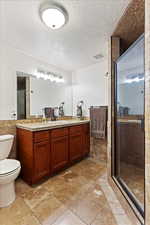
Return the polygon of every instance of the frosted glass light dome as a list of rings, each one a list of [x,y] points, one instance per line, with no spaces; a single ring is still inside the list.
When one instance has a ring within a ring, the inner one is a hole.
[[[66,24],[68,17],[67,19],[67,14],[65,10],[61,7],[50,5],[52,6],[49,6],[41,8],[40,12],[42,21],[43,21],[45,25],[54,30],[60,28]]]

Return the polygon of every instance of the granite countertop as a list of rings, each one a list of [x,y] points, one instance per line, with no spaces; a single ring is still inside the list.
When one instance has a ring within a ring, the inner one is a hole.
[[[22,123],[22,124],[20,123],[16,124],[16,127],[19,128],[31,131],[36,131],[52,129],[56,128],[72,126],[73,125],[78,125],[86,123],[88,123],[91,121],[89,120],[60,120],[56,121],[49,121],[37,123]]]

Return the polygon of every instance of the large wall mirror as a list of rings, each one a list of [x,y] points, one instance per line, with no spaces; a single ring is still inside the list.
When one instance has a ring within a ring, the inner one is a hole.
[[[56,114],[58,114],[58,109],[63,102],[64,111],[64,115],[68,116],[72,116],[72,90],[70,85],[66,84],[65,85],[65,80],[61,77],[55,75],[54,78],[60,79],[60,82],[56,80],[57,81],[50,81],[49,79],[45,79],[44,76],[48,76],[43,74],[43,78],[32,75],[23,73],[24,72],[17,72],[16,75],[16,79],[17,85],[16,89],[17,97],[17,109],[13,111],[11,116],[17,119],[17,120],[31,118],[31,117],[35,117],[37,118],[42,116],[43,114],[43,110],[46,108],[54,108],[56,116],[60,116]]]
[[[1,76],[0,77],[0,120],[8,120],[27,119],[33,117],[37,117],[42,116],[42,112],[43,108],[49,107],[58,108],[63,101],[64,103],[64,112],[65,116],[72,116],[73,112],[72,81],[72,73],[62,70],[38,60],[23,53],[8,45],[5,44],[1,46],[1,59],[2,59],[0,71]]]
[[[0,44],[0,55],[1,59],[0,76],[0,120],[12,120],[23,119],[33,117],[37,117],[42,115],[42,109],[46,107],[58,107],[64,101],[64,111],[66,116],[72,116],[72,72],[63,69],[50,64],[44,61],[40,58],[33,57],[32,55],[20,50],[14,45],[10,44],[4,40]],[[2,27],[5,28],[5,25]]]

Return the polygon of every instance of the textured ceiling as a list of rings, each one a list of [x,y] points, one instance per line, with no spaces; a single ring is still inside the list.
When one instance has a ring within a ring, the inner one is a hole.
[[[92,57],[99,53],[107,57],[107,42],[108,38],[112,33],[130,1],[131,0],[61,0],[57,1],[65,7],[69,14],[69,21],[66,26],[59,30],[52,31],[46,27],[41,21],[38,13],[40,5],[43,1],[37,0],[0,0],[2,29],[1,30],[3,36],[3,40],[8,44],[26,53],[27,54],[64,69],[72,71],[92,64],[98,62]]]

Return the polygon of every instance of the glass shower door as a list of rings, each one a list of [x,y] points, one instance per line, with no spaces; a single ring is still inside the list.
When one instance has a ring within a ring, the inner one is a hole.
[[[144,36],[142,36],[117,60],[116,67],[116,72],[115,103],[115,169],[115,176],[126,192],[139,210],[143,215],[144,209],[144,164],[145,166],[144,159]]]

